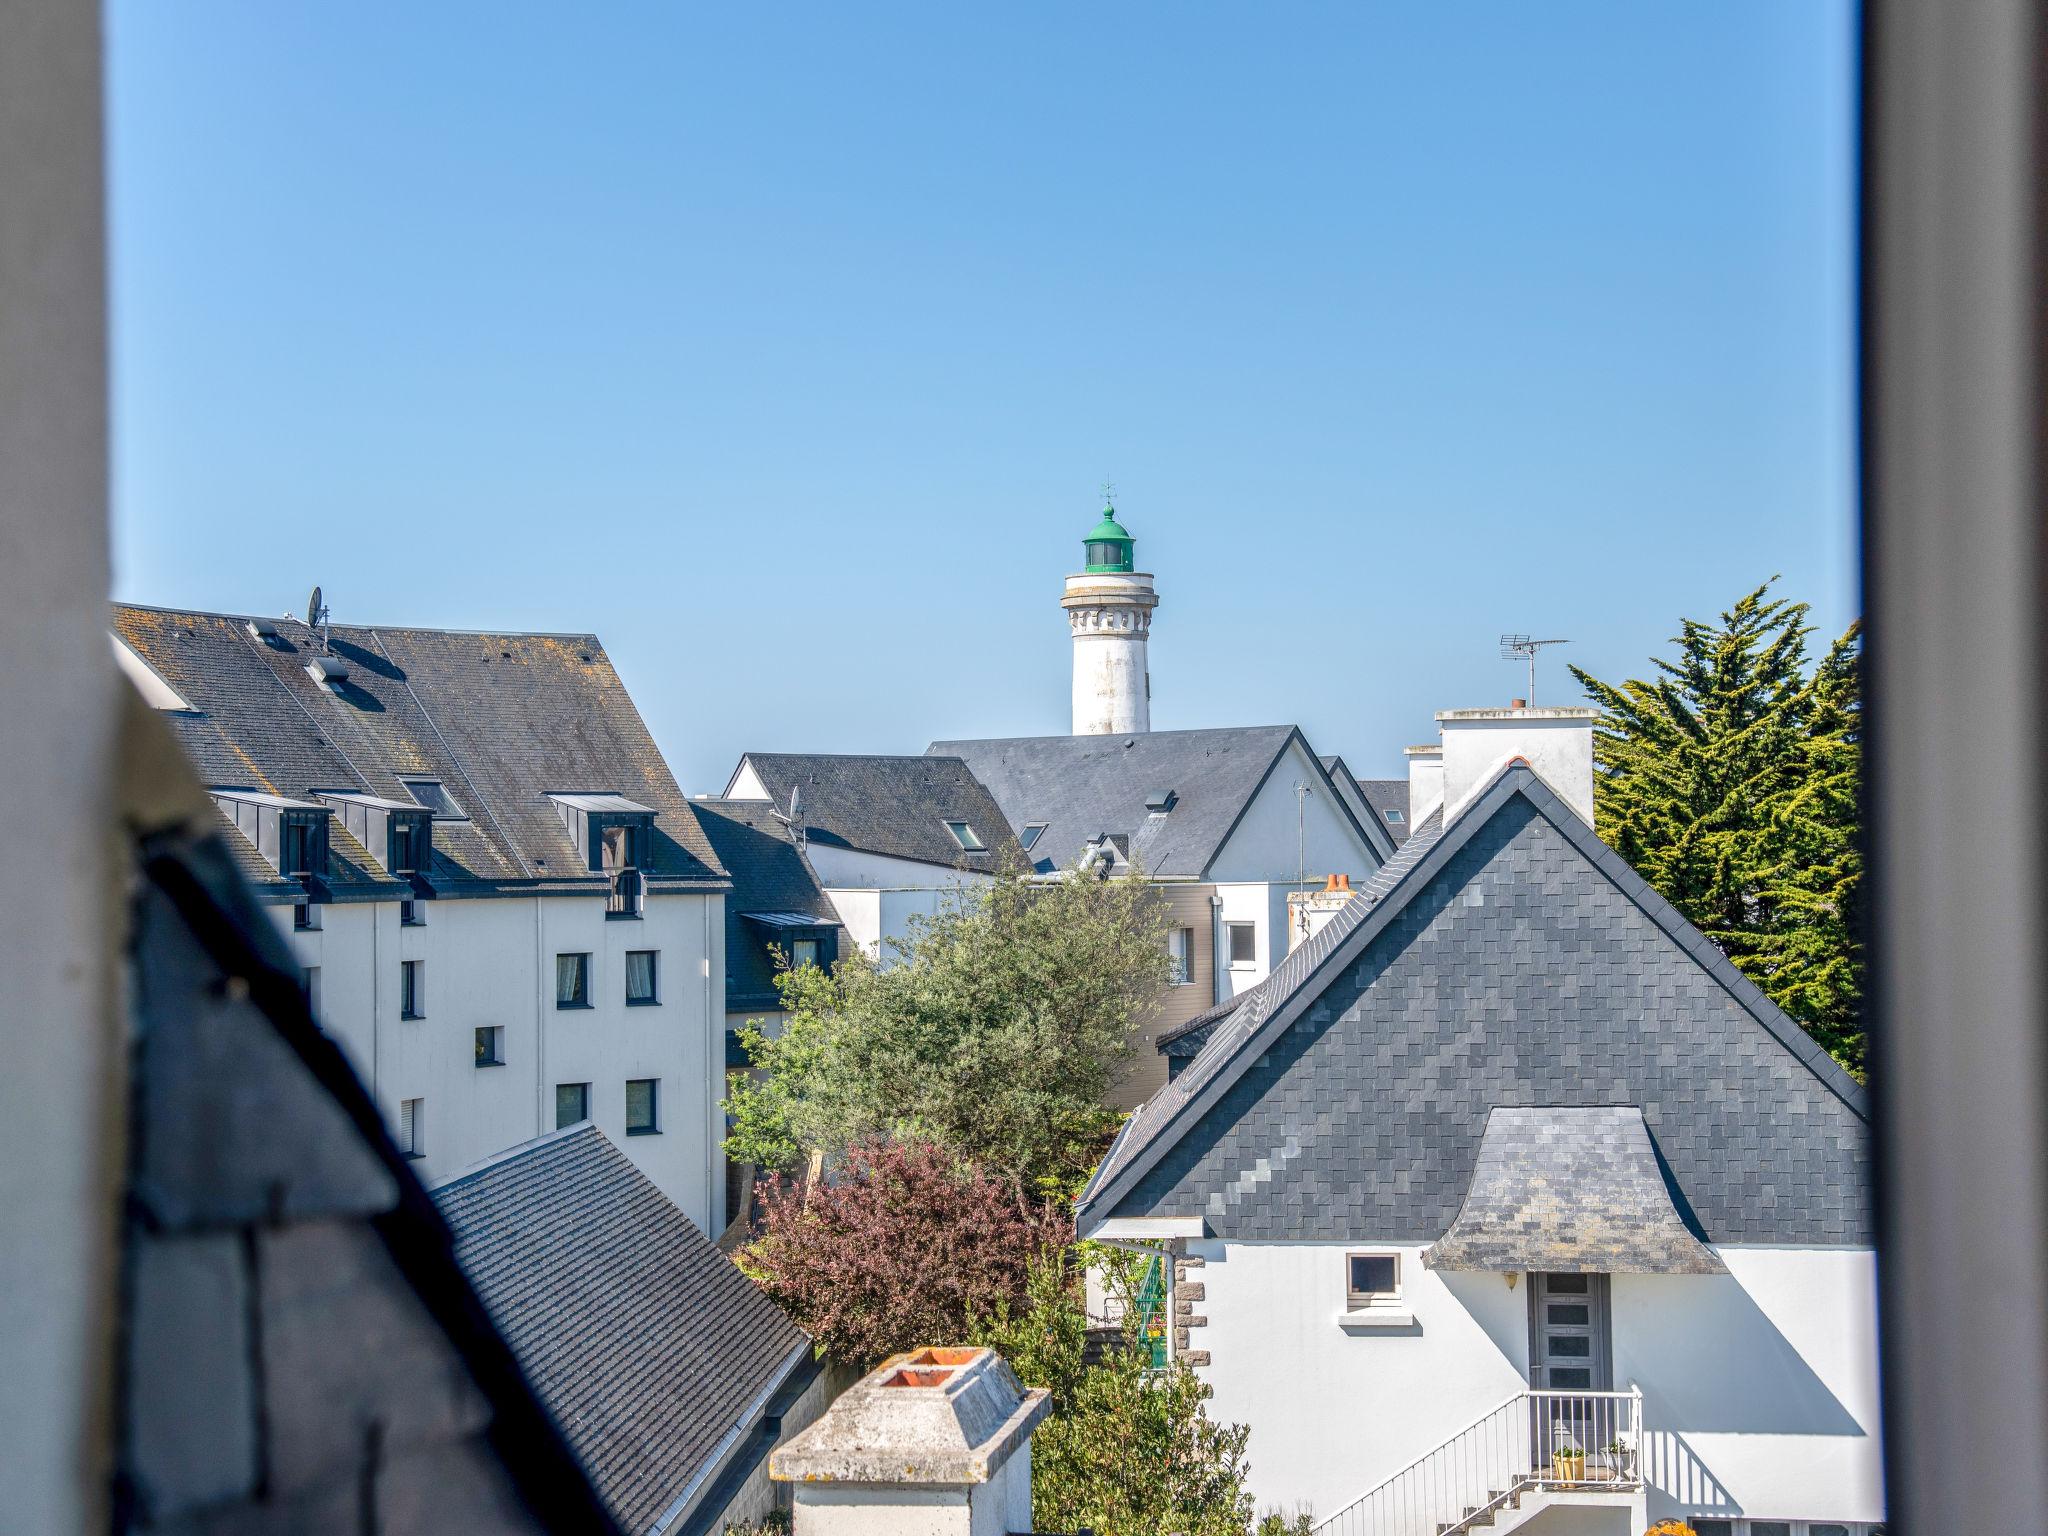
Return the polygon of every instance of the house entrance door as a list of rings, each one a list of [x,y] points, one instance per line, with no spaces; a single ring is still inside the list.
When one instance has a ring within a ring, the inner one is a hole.
[[[1540,1273],[1530,1277],[1531,1327],[1530,1384],[1535,1389],[1611,1390],[1607,1275]]]

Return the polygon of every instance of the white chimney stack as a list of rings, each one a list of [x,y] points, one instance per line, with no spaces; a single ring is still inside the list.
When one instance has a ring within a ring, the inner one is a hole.
[[[976,1536],[1032,1530],[1030,1436],[1051,1405],[1046,1388],[1023,1390],[1008,1366],[989,1349],[926,1348],[892,1357],[841,1395],[817,1421],[770,1455],[769,1476],[775,1481],[793,1485],[793,1536]]]
[[[1517,700],[1510,708],[1442,711],[1435,714],[1442,737],[1441,779],[1446,822],[1464,810],[1478,790],[1491,781],[1507,763],[1519,757],[1588,825],[1594,824],[1594,710],[1585,706],[1531,708]]]
[[[1405,749],[1409,770],[1408,826],[1410,831],[1428,816],[1432,808],[1442,804],[1444,792],[1444,760],[1442,744],[1413,745]]]

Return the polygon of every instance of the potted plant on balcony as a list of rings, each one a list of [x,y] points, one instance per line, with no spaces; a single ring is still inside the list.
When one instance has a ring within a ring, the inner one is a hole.
[[[1609,1476],[1617,1480],[1626,1480],[1632,1476],[1634,1451],[1628,1442],[1618,1436],[1604,1447],[1605,1462]]]
[[[1578,1482],[1583,1480],[1585,1465],[1585,1451],[1573,1443],[1555,1446],[1552,1455],[1553,1479],[1559,1482]]]

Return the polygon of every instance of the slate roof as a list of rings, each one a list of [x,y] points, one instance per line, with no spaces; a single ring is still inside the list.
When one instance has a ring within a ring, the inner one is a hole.
[[[1488,1117],[1465,1200],[1446,1235],[1422,1255],[1425,1268],[1490,1272],[1725,1274],[1727,1265],[1693,1235],[1675,1207],[1640,1110],[1632,1106],[1599,1107],[1494,1108]]]
[[[1087,843],[1104,836],[1127,836],[1130,857],[1155,878],[1201,880],[1264,782],[1293,742],[1315,761],[1297,727],[1282,725],[1104,735],[1056,736],[933,742],[929,753],[960,758],[993,795],[1014,828],[1046,824],[1030,851],[1037,868],[1044,871],[1071,867]],[[1148,796],[1170,790],[1177,798],[1171,811],[1155,815],[1147,806]],[[1348,819],[1356,820],[1342,798],[1332,795]]]
[[[800,814],[809,842],[953,868],[991,873],[1000,867],[1005,852],[1017,852],[1011,826],[998,803],[964,763],[949,757],[749,752],[741,765],[751,765],[775,804],[787,811],[792,790],[800,790]],[[947,820],[965,820],[986,847],[977,853],[963,850],[944,824]]]
[[[1202,1042],[1193,1060],[1126,1124],[1080,1203],[1083,1235],[1108,1216],[1201,1216],[1218,1235],[1265,1239],[1374,1237],[1432,1243],[1446,1231],[1465,1194],[1488,1114],[1498,1106],[1636,1104],[1709,1241],[1864,1245],[1872,1239],[1867,1112],[1863,1090],[1524,766],[1508,766],[1447,830],[1434,815],[1343,910],[1230,1009],[1188,1031]]]
[[[1395,845],[1406,841],[1412,830],[1408,822],[1410,784],[1408,779],[1360,779],[1355,780],[1363,796],[1379,818]],[[1400,821],[1388,821],[1386,814],[1390,810],[1400,813]]]
[[[809,1340],[595,1126],[586,1123],[527,1142],[439,1185],[433,1193],[455,1236],[456,1256],[619,1524],[629,1532],[647,1532],[694,1485],[705,1489],[722,1443],[811,1360]]]
[[[839,930],[837,914],[805,856],[767,801],[692,800],[700,823],[733,883],[726,902],[726,1005],[728,1012],[778,1008],[771,929],[792,926],[772,919],[812,917],[821,925]],[[750,915],[762,915],[771,921],[750,921]],[[842,952],[847,943],[840,929]]]
[[[384,626],[333,625],[332,650],[350,663],[350,679],[331,691],[306,675],[305,664],[320,652],[318,637],[297,620],[273,620],[275,638],[261,642],[247,633],[241,616],[116,604],[112,624],[117,636],[194,708],[162,713],[205,783],[305,799],[322,790],[412,802],[400,776],[439,780],[467,815],[467,820],[435,819],[430,884],[444,894],[488,894],[497,889],[600,889],[603,880],[581,864],[551,793],[622,795],[656,810],[649,889],[717,885],[725,875],[602,646],[594,636],[474,633]],[[331,826],[334,847],[344,846],[338,820]]]

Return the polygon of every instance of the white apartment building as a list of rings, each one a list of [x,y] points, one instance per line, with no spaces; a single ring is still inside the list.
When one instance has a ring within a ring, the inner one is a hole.
[[[212,795],[243,871],[291,947],[321,1026],[342,1045],[426,1183],[536,1136],[589,1119],[707,1233],[722,1225],[726,874],[596,638],[314,624],[122,605],[114,613],[115,659],[173,728]]]

